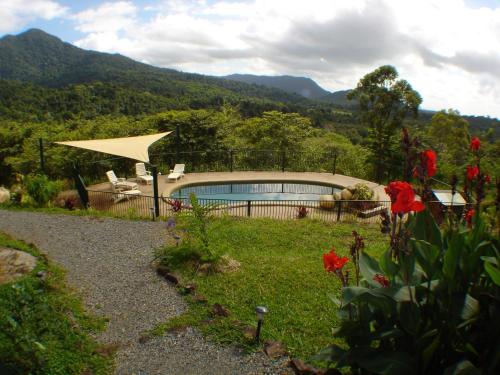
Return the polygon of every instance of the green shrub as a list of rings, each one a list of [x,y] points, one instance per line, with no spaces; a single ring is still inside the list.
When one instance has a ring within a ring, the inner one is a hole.
[[[177,221],[173,218],[169,219],[166,226],[168,237],[174,240],[155,251],[155,258],[160,260],[165,265],[176,267],[189,261],[194,261],[198,264],[205,263],[215,266],[220,259],[222,253],[220,246],[216,247],[212,245],[210,238],[210,211],[216,207],[212,204],[204,205],[200,204],[195,194],[190,194],[190,206],[183,206],[183,210],[177,212]]]
[[[365,201],[372,200],[372,199],[374,195],[373,191],[365,184],[363,183],[359,183],[354,186],[355,189],[353,193],[352,200],[360,200]]]
[[[47,176],[43,175],[35,175],[33,176],[29,176],[26,180],[26,189],[28,193],[34,201],[36,205],[40,207],[45,205],[52,199],[56,196],[61,189],[61,184],[57,182],[50,181]]]

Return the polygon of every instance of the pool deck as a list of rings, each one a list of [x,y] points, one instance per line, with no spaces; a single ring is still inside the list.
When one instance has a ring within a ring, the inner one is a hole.
[[[344,187],[354,185],[358,183],[364,183],[373,189],[376,198],[378,195],[378,200],[386,201],[390,199],[384,191],[384,186],[364,180],[338,174],[307,172],[281,172],[271,171],[267,172],[259,171],[248,171],[246,172],[221,172],[199,173],[191,173],[187,174],[182,178],[173,182],[166,182],[166,177],[161,176],[159,180],[162,180],[162,188],[159,187],[162,196],[167,197],[174,191],[187,185],[194,185],[220,182],[229,183],[256,182],[278,182],[301,183],[313,183],[337,187]]]
[[[158,179],[158,187],[160,196],[169,197],[172,192],[188,185],[193,185],[222,182],[223,183],[268,182],[310,183],[332,186],[341,188],[359,183],[364,183],[374,190],[375,196],[375,200],[386,201],[390,200],[384,190],[384,186],[376,183],[356,178],[338,174],[309,172],[290,172],[268,171],[246,171],[244,172],[217,172],[195,173],[186,173],[185,176],[175,181],[168,181],[166,175],[160,175]],[[89,186],[89,190],[106,191],[111,191],[110,183],[102,183],[95,185]],[[144,195],[153,196],[153,191],[152,183],[149,185],[138,183],[140,189]]]

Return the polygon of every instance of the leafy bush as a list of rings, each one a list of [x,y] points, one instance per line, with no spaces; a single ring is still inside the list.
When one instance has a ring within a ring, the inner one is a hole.
[[[60,184],[56,182],[50,181],[47,176],[43,175],[36,175],[34,176],[29,176],[26,180],[26,189],[28,193],[33,199],[37,205],[41,207],[45,205],[52,199],[57,195],[61,188]]]
[[[363,183],[359,183],[354,186],[354,188],[355,188],[353,193],[352,200],[358,200],[367,201],[372,199],[374,195],[373,191],[365,184]]]
[[[201,205],[193,192],[190,196],[190,206],[178,205],[184,210],[176,213],[180,226],[173,218],[168,220],[166,227],[168,237],[174,240],[155,251],[155,258],[160,260],[164,265],[176,267],[189,261],[195,261],[197,264],[206,263],[214,267],[220,259],[221,252],[220,246],[216,249],[212,245],[210,239],[210,211],[216,206],[212,205]],[[175,203],[180,201],[172,201]]]

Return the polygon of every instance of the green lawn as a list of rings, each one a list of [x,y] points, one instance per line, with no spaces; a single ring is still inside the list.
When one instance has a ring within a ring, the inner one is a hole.
[[[336,308],[329,295],[339,295],[340,285],[335,276],[324,271],[321,255],[335,246],[339,254],[348,255],[353,230],[358,231],[365,239],[366,251],[376,256],[386,249],[387,241],[376,225],[368,226],[357,224],[329,224],[309,220],[281,221],[269,219],[239,219],[223,218],[210,221],[210,238],[213,245],[241,263],[241,268],[237,272],[201,275],[186,265],[177,270],[182,276],[182,285],[193,281],[197,286],[197,291],[208,299],[209,305],[219,303],[231,310],[231,315],[212,324],[199,323],[208,318],[207,307],[195,302],[188,296],[191,308],[188,313],[157,328],[155,333],[160,333],[170,328],[185,325],[195,325],[215,340],[230,343],[238,343],[251,347],[238,328],[245,325],[256,325],[255,305],[265,305],[269,310],[263,329],[263,340],[271,339],[283,342],[294,357],[307,359],[333,341],[332,328],[337,324]]]
[[[89,335],[93,332],[104,328],[105,320],[94,318],[84,312],[80,299],[65,286],[63,271],[46,260],[37,249],[22,242],[14,240],[0,232],[0,247],[9,247],[27,252],[38,258],[38,263],[33,272],[15,281],[0,286],[0,373],[5,374],[89,374],[107,374],[111,372],[112,362],[110,356],[112,348],[100,347]],[[39,271],[45,272],[45,278],[37,277]]]

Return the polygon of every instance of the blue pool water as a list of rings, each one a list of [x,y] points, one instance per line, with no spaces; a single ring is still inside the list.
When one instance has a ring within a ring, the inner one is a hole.
[[[170,197],[180,199],[187,198],[192,192],[200,199],[231,200],[319,200],[319,195],[332,194],[340,190],[334,187],[308,184],[288,183],[246,183],[242,184],[222,184],[206,185],[190,186],[182,188],[172,193]]]

